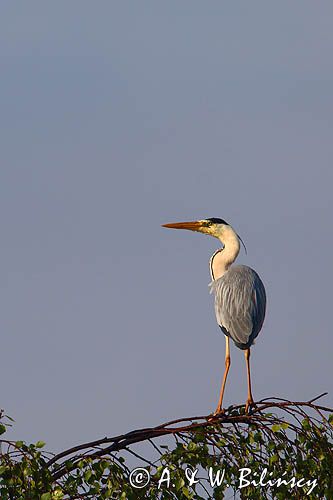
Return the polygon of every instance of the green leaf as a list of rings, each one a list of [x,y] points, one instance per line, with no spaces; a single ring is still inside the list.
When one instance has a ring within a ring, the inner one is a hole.
[[[62,489],[57,488],[53,493],[52,500],[60,500],[62,499],[64,495],[62,491],[60,490]]]
[[[52,500],[52,494],[50,493],[45,493],[41,495],[40,500]]]
[[[303,428],[306,430],[310,430],[311,427],[309,422],[308,418],[304,418],[306,419],[303,419],[302,424]]]
[[[92,472],[89,468],[86,472],[85,470],[84,477],[85,481],[88,482],[92,475]]]
[[[192,494],[190,492],[187,487],[183,487],[182,490],[182,492],[186,498],[190,499],[192,498]]]
[[[279,456],[275,454],[276,455],[271,456],[269,459],[269,461],[270,465],[278,461],[279,460]]]
[[[184,487],[185,483],[184,479],[182,478],[178,478],[180,479],[177,479],[175,483],[175,487],[177,491]]]
[[[43,441],[40,440],[36,442],[35,447],[38,448],[42,448],[44,447],[46,443]]]
[[[0,424],[0,435],[6,432],[6,426],[2,424]]]

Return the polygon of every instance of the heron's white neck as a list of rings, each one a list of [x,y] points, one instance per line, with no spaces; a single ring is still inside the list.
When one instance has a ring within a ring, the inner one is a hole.
[[[220,278],[226,272],[230,266],[235,260],[239,254],[240,246],[239,240],[237,235],[230,225],[223,229],[223,232],[219,238],[219,240],[223,243],[224,247],[216,251],[213,255],[210,260],[210,264],[211,276],[213,280]]]

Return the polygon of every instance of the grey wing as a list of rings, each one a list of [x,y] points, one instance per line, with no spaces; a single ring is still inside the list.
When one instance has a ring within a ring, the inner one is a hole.
[[[227,271],[227,273],[220,278],[211,283],[211,289],[215,294],[215,311],[217,321],[222,330],[226,335],[231,337],[237,346],[242,349],[248,348],[253,342],[259,333],[262,327],[265,315],[266,303],[266,295],[264,286],[261,280],[255,271],[246,266],[234,266]]]

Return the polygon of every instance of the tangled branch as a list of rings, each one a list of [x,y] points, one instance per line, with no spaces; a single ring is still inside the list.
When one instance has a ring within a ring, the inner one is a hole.
[[[235,493],[240,486],[238,479],[239,471],[249,466],[257,478],[269,466],[280,479],[287,474],[293,479],[283,485],[268,481],[269,487],[260,491],[260,498],[290,498],[290,487],[296,486],[296,477],[304,478],[304,484],[308,485],[307,496],[314,499],[321,498],[333,499],[333,487],[331,473],[333,469],[333,409],[317,404],[326,393],[306,401],[292,401],[280,398],[263,399],[255,403],[247,415],[243,405],[231,406],[218,416],[209,415],[181,418],[163,423],[155,427],[143,428],[113,437],[107,437],[70,448],[52,456],[37,450],[38,443],[34,446],[2,440],[8,449],[1,455],[0,468],[5,466],[11,486],[4,490],[0,487],[1,499],[11,499],[17,496],[4,496],[3,491],[13,492],[13,477],[18,478],[25,485],[24,498],[36,498],[36,493],[49,492],[44,500],[70,499],[119,498],[131,500],[142,498],[175,499],[223,498],[229,487]],[[134,489],[129,481],[130,471],[129,460],[124,458],[124,454],[146,468],[151,483],[144,489]],[[164,468],[172,470],[174,479],[173,486],[164,490],[159,487]],[[247,487],[240,491],[240,498],[258,498],[257,483],[248,481]],[[216,473],[223,466],[224,483],[213,484],[204,477],[205,472]],[[198,484],[186,484],[186,472],[189,467],[202,475]],[[303,489],[298,496],[294,493],[293,498],[304,498]],[[32,473],[26,473],[28,463]]]
[[[290,415],[297,423],[289,422],[287,426],[296,432],[301,432],[301,421],[308,418],[310,411],[316,413],[319,418],[312,416],[312,422],[316,425],[320,425],[323,421],[329,423],[325,414],[331,414],[333,409],[315,404],[315,401],[328,394],[323,393],[307,401],[295,402],[280,398],[266,398],[255,403],[250,413],[245,415],[244,405],[230,406],[222,414],[215,416],[209,415],[181,418],[164,423],[154,427],[138,429],[118,436],[107,438],[107,437],[70,448],[52,457],[45,465],[49,468],[60,464],[71,456],[73,465],[82,458],[96,458],[106,456],[113,452],[127,449],[131,445],[166,435],[179,435],[193,431],[200,428],[212,430],[217,425],[230,424],[237,425],[241,424],[252,425],[260,429],[267,429],[264,424],[277,425],[285,423],[283,413]],[[58,479],[67,472],[65,466],[61,466],[54,472],[53,479]],[[266,410],[282,411],[281,415],[265,413]]]

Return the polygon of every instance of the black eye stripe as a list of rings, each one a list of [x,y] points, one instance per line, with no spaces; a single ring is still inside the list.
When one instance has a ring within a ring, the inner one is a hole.
[[[206,219],[206,220],[212,223],[220,224],[229,225],[225,220],[218,218],[210,218]]]

